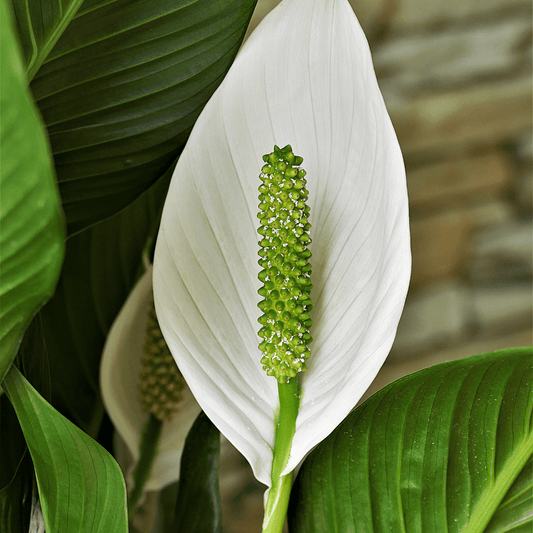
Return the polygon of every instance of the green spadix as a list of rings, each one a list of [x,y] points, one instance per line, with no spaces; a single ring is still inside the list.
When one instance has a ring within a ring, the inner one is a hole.
[[[308,196],[304,169],[299,168],[303,161],[302,157],[295,156],[290,145],[280,148],[276,145],[273,152],[263,156],[264,164],[260,176],[262,182],[259,188],[259,214],[260,226],[258,230],[260,237],[259,264],[262,268],[258,278],[264,283],[258,292],[264,299],[257,305],[264,314],[258,320],[262,327],[258,333],[262,340],[259,347],[263,355],[261,361],[263,368],[269,376],[274,376],[280,383],[284,383],[306,369],[306,360],[310,354],[308,346],[312,340],[309,330],[312,324],[309,314],[312,308],[310,296],[312,287],[311,280],[310,252],[307,247],[311,242],[309,235],[310,225],[308,221],[310,208],[306,203]]]

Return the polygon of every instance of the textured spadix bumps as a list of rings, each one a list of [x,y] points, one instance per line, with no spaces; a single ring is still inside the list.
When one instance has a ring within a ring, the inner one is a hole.
[[[132,482],[131,471],[139,459],[139,449],[141,438],[148,416],[139,398],[140,376],[150,368],[149,376],[154,372],[168,375],[163,369],[167,364],[166,344],[161,343],[160,331],[153,321],[152,272],[151,266],[135,286],[116,319],[109,333],[102,357],[100,380],[103,399],[108,413],[118,433],[130,452],[133,462],[128,469],[123,462],[129,486]],[[164,422],[158,447],[158,452],[153,464],[150,476],[145,486],[145,490],[157,490],[179,479],[181,454],[188,431],[201,410],[188,387],[183,380],[184,387],[178,392],[181,399],[175,416]],[[155,391],[160,400],[162,394],[167,394],[163,406],[169,407],[175,400],[169,399],[168,394],[159,389],[150,392],[150,407],[158,406],[153,397]],[[179,372],[172,361],[172,372]]]
[[[146,340],[143,347],[142,368],[140,375],[141,381],[139,386],[141,394],[140,399],[144,411],[152,414],[161,421],[170,420],[179,408],[179,404],[182,399],[182,391],[186,384],[180,373],[160,330],[152,300],[148,315],[146,331]]]
[[[259,188],[259,214],[260,225],[258,232],[262,238],[259,242],[259,264],[262,268],[258,276],[264,284],[257,292],[265,298],[257,305],[264,313],[258,320],[262,326],[258,335],[264,340],[258,345],[263,355],[261,361],[263,368],[269,376],[274,376],[281,384],[308,368],[304,361],[311,355],[308,346],[312,340],[309,330],[312,324],[309,314],[312,308],[310,294],[312,287],[310,278],[311,266],[308,260],[312,253],[306,248],[310,242],[309,231],[311,226],[308,220],[310,210],[306,203],[308,192],[306,188],[305,170],[298,168],[303,161],[302,157],[294,155],[291,146],[287,145],[282,150],[276,145],[273,152],[262,157],[265,162],[260,176],[262,183]]]
[[[312,341],[306,371],[299,374],[300,402],[291,451],[285,472],[289,472],[351,411],[371,383],[390,350],[407,291],[410,267],[407,191],[400,149],[379,91],[367,43],[347,0],[284,0],[260,24],[242,48],[228,74],[199,117],[177,165],[164,207],[154,260],[154,285],[155,305],[162,332],[185,379],[207,415],[249,462],[259,480],[270,486],[276,423],[279,415],[279,384],[262,369],[258,334],[258,274],[258,176],[261,158],[277,142],[281,147],[290,142],[296,153],[304,157],[312,230]]]

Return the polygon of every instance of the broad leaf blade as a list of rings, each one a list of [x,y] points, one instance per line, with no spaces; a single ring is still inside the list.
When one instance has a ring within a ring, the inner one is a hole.
[[[34,464],[46,530],[55,533],[97,533],[103,531],[116,533],[127,532],[125,483],[117,463],[103,448],[61,415],[42,398],[16,368],[12,367],[7,375],[3,386],[14,407],[23,430]]]
[[[1,460],[0,475],[0,531],[7,532],[28,531],[32,499],[33,467],[22,432],[14,411],[6,395],[2,394],[0,398],[0,456]]]
[[[161,179],[121,212],[68,239],[64,268],[55,295],[41,311],[40,316],[43,326],[40,342],[45,343],[47,352],[54,355],[44,362],[51,375],[53,405],[72,420],[82,429],[96,438],[103,413],[99,387],[99,375],[100,359],[108,331],[122,305],[142,272],[143,250],[155,237],[170,175]],[[32,346],[23,352],[24,372],[30,359],[42,358],[42,354],[37,353],[38,346]],[[39,389],[37,376],[31,380]]]
[[[522,470],[496,511],[484,533],[502,533],[506,532],[519,533],[530,533],[532,526],[531,527],[533,508],[533,457],[531,457]]]
[[[144,2],[90,0],[85,2],[65,31],[32,82],[31,87],[48,129],[70,234],[115,213],[135,199],[167,170],[180,152],[198,115],[227,72],[243,39],[256,0],[149,0]]]
[[[533,436],[531,422],[533,403],[532,348],[504,350],[439,365],[398,380],[373,396],[351,414],[304,462],[291,496],[290,517],[290,532],[354,531],[363,532],[406,531],[457,532],[483,532],[492,519],[489,531],[507,531],[500,524],[510,525],[516,519],[531,528],[533,511],[531,504],[531,472],[526,463],[533,453]]]
[[[218,478],[218,474],[220,450],[220,433],[204,413],[200,413],[192,427],[186,440],[181,462],[181,472],[176,506],[174,524],[164,533],[222,533],[221,505]]]
[[[63,223],[51,160],[44,131],[27,89],[20,54],[10,24],[10,15],[3,0],[0,3],[0,76],[1,80],[0,109],[0,320],[0,381],[14,358],[25,330],[34,314],[52,295],[58,278],[63,256],[64,240]]]
[[[21,43],[28,79],[31,80],[48,55],[59,38],[82,4],[84,0],[11,0],[10,3],[14,12],[17,24],[18,34]]]

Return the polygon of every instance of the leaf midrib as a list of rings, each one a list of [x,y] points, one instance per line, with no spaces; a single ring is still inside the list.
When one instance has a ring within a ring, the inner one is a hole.
[[[137,29],[169,17],[197,3],[200,0],[194,0],[187,4],[181,5],[175,9],[159,13],[152,16],[123,27],[119,30],[101,37],[93,40],[88,40],[81,45],[76,47],[72,47],[62,53],[58,53],[50,59],[56,60],[84,48],[101,43],[106,40]],[[109,0],[109,1],[99,4],[93,8],[85,10],[80,13],[76,11],[68,22],[74,18],[78,18],[88,14],[96,10],[114,3],[117,0]],[[196,25],[202,25],[209,21],[218,19],[219,11],[211,14],[206,18],[194,24],[185,27],[181,27],[180,31],[186,30],[188,31]],[[175,34],[177,30],[175,30],[166,35]],[[166,36],[160,34],[157,39]]]
[[[41,48],[37,50],[37,53],[33,55],[26,70],[26,76],[28,84],[29,84],[42,65],[70,22],[75,16],[82,4],[84,0],[73,0],[60,20],[46,40]],[[32,30],[32,40],[33,38],[33,26],[30,19],[30,26]]]
[[[514,481],[525,465],[533,453],[533,432],[531,432],[527,438],[520,445],[516,447],[497,477],[494,484],[485,491],[476,505],[467,526],[461,533],[483,533],[497,508]]]
[[[55,91],[48,93],[43,97],[36,98],[36,102],[40,102],[45,99],[76,88],[84,84],[101,80],[104,77],[123,73],[129,70],[144,66],[150,62],[156,63],[162,59],[195,46],[200,42],[206,41],[214,36],[212,34],[207,38],[193,43],[176,50],[157,56],[152,57],[147,61],[142,61],[117,70],[85,79],[81,82],[77,82],[70,85],[66,85]],[[172,84],[142,95],[133,97],[105,107],[101,107],[97,110],[108,109],[133,102],[187,82],[196,77],[204,74],[212,65],[208,65],[186,77],[181,78]],[[129,79],[113,86],[114,87],[122,86],[137,82],[156,74],[160,74],[165,71],[176,67],[176,63],[158,70],[154,70],[147,75],[144,75],[134,79]],[[199,53],[187,57],[187,61],[218,48],[239,31],[235,30],[220,41],[216,41],[213,45],[203,50]],[[69,119],[74,119],[90,115],[93,111],[76,115],[72,115]],[[64,122],[64,120],[46,123],[48,128]],[[227,52],[222,57],[226,56]]]

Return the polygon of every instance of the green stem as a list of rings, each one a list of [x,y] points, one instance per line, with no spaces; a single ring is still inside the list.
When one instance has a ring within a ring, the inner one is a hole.
[[[295,432],[296,420],[299,408],[299,388],[297,378],[293,378],[284,384],[278,383],[278,393],[280,401],[279,415],[274,444],[272,470],[272,483],[265,506],[265,513],[262,529],[263,533],[282,533],[285,522],[292,482],[292,473],[281,476],[289,458],[292,445],[292,440]]]
[[[150,475],[152,465],[156,455],[163,422],[150,413],[147,421],[144,426],[141,438],[139,460],[133,471],[133,488],[128,497],[128,517],[131,522],[131,520],[137,504],[142,495],[144,486]]]

